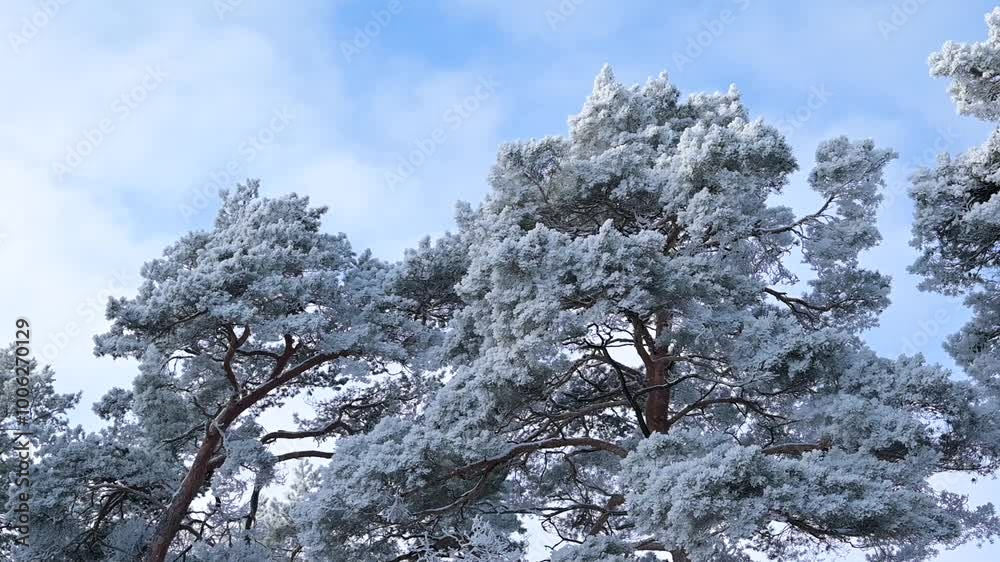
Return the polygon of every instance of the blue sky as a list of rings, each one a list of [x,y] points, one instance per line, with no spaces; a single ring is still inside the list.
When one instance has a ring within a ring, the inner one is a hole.
[[[788,3],[741,0],[690,2],[567,0],[312,1],[214,0],[138,3],[106,0],[20,0],[6,3],[0,15],[0,63],[6,75],[0,99],[0,196],[5,213],[0,228],[0,306],[8,317],[26,315],[35,323],[36,353],[57,368],[59,389],[85,391],[78,421],[93,424],[88,405],[113,385],[127,386],[135,371],[131,363],[92,358],[90,337],[103,328],[103,302],[109,294],[131,294],[139,266],[183,232],[210,224],[218,186],[259,176],[267,193],[300,192],[329,207],[328,229],[347,232],[355,245],[392,260],[423,236],[451,229],[455,200],[479,201],[487,189],[486,178],[499,142],[566,132],[566,117],[578,111],[600,66],[610,62],[621,82],[634,83],[665,70],[683,93],[738,86],[751,113],[785,128],[802,167],[785,199],[804,212],[815,202],[804,183],[817,142],[832,135],[869,137],[901,153],[889,172],[890,187],[879,219],[885,242],[865,259],[894,278],[891,306],[868,339],[881,353],[919,352],[950,365],[939,344],[968,318],[958,300],[918,292],[906,268],[915,256],[908,243],[912,209],[906,194],[906,175],[942,150],[957,152],[984,141],[989,127],[955,113],[944,82],[927,77],[926,57],[946,40],[977,41],[985,37],[984,15],[993,3],[920,0]],[[989,482],[972,487],[955,482],[979,501],[1000,500],[1000,488]],[[940,560],[988,559],[987,553],[964,549]]]

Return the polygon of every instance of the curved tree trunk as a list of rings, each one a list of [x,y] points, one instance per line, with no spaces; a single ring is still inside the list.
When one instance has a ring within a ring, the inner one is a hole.
[[[146,562],[163,562],[169,552],[170,547],[187,513],[188,508],[205,482],[211,467],[211,461],[222,440],[222,436],[218,429],[215,425],[211,425],[201,445],[189,470],[162,516],[152,537],[146,558]]]
[[[164,562],[174,539],[180,528],[192,502],[205,482],[213,466],[213,458],[222,443],[224,431],[244,412],[263,399],[272,391],[288,383],[304,372],[344,355],[346,353],[333,353],[316,355],[287,370],[283,370],[296,350],[289,336],[286,340],[286,352],[280,357],[269,380],[247,394],[240,396],[234,396],[233,400],[208,426],[205,439],[200,446],[188,471],[167,507],[161,515],[144,561],[149,562]]]

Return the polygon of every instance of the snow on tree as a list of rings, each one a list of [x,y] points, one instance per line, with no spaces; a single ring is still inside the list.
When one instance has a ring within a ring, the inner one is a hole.
[[[40,465],[38,512],[54,519],[39,523],[39,534],[48,538],[24,556],[33,559],[160,561],[182,555],[189,561],[262,559],[264,532],[257,532],[256,519],[267,486],[275,482],[278,463],[301,458],[330,458],[329,448],[275,453],[271,445],[309,438],[320,441],[368,429],[378,416],[409,413],[420,394],[437,383],[410,372],[409,365],[422,359],[449,313],[448,290],[428,296],[415,290],[414,276],[435,271],[430,244],[417,248],[402,264],[389,264],[353,251],[344,236],[320,232],[321,208],[310,208],[307,198],[292,195],[276,199],[261,198],[255,181],[226,194],[212,230],[189,233],[141,269],[144,280],[135,298],[112,299],[108,306],[109,332],[95,338],[97,355],[139,358],[140,372],[131,390],[113,389],[94,408],[110,425],[95,433],[68,435]],[[299,427],[266,431],[259,419],[297,397],[315,393],[319,416],[300,420]]]
[[[925,276],[922,288],[952,294],[965,294],[967,303],[974,313],[973,319],[948,341],[947,348],[958,363],[982,384],[992,387],[994,392],[1000,392],[1000,289],[1000,153],[1000,129],[996,129],[984,144],[957,156],[942,154],[936,168],[919,170],[912,178],[912,193],[916,206],[912,244],[922,252],[911,270]],[[986,42],[967,44],[946,43],[941,50],[930,57],[931,75],[952,78],[951,93],[960,113],[977,117],[991,123],[1000,123],[1000,93],[997,89],[997,80],[1000,75],[1000,7],[985,16],[989,31]]]
[[[13,528],[17,523],[14,511],[20,502],[15,495],[26,491],[27,486],[17,485],[18,475],[21,471],[21,458],[18,452],[26,445],[30,444],[32,457],[42,456],[51,444],[58,441],[61,435],[70,430],[68,424],[68,413],[78,402],[80,394],[61,394],[56,392],[53,386],[54,373],[49,366],[42,367],[33,359],[26,365],[28,370],[27,381],[23,381],[23,371],[19,373],[16,367],[25,365],[18,365],[14,346],[0,349],[0,471],[7,476],[6,486],[0,486],[0,501],[5,508],[0,515],[0,556],[10,558],[19,533]],[[25,388],[30,392],[27,426],[23,425],[24,417],[18,418],[18,388]],[[28,494],[34,493],[35,489],[29,489]],[[29,479],[35,475],[29,472]]]
[[[316,491],[297,507],[309,560],[412,560],[462,555],[488,524],[496,538],[520,531],[519,516],[534,516],[565,542],[552,560],[638,560],[656,551],[670,552],[674,561],[745,560],[748,547],[780,560],[813,560],[817,551],[854,546],[877,560],[924,560],[938,548],[994,537],[999,524],[991,506],[972,508],[962,496],[933,489],[928,479],[945,471],[991,473],[1000,459],[996,402],[978,381],[958,381],[920,357],[880,358],[859,337],[888,303],[889,278],[859,266],[858,254],[880,242],[875,223],[884,167],[896,155],[869,142],[835,138],[819,144],[809,183],[819,199],[817,211],[797,217],[789,207],[775,205],[797,165],[786,142],[772,126],[750,119],[737,90],[681,98],[664,74],[642,86],[623,87],[605,67],[567,135],[504,145],[490,176],[492,191],[480,207],[460,206],[458,240],[450,271],[463,270],[445,340],[433,355],[449,378],[423,409],[382,419],[368,433],[341,438]],[[810,270],[802,292],[794,270]],[[511,539],[508,552],[518,557],[520,545]]]
[[[299,463],[294,469],[289,493],[261,503],[258,528],[262,530],[259,541],[269,548],[272,554],[279,555],[282,560],[294,559],[301,553],[302,547],[298,542],[299,526],[293,512],[296,506],[318,487],[319,481],[318,468],[308,463]]]
[[[777,129],[750,117],[737,91],[681,97],[665,76],[626,88],[605,67],[580,113],[569,120],[569,134],[503,145],[489,179],[492,189],[481,206],[459,205],[457,233],[423,241],[394,264],[354,251],[344,236],[321,231],[322,210],[297,195],[265,199],[253,180],[225,194],[213,228],[187,234],[143,267],[138,295],[109,302],[110,330],[94,339],[97,355],[138,360],[139,372],[130,389],[112,389],[93,408],[106,425],[92,432],[68,428],[65,415],[78,397],[54,393],[49,369],[33,369],[38,461],[33,470],[32,546],[12,549],[9,519],[0,520],[0,553],[17,560],[224,562],[249,560],[499,562],[521,560],[527,543],[521,519],[530,516],[560,538],[552,562],[747,561],[753,551],[784,561],[814,560],[819,552],[859,549],[877,562],[929,560],[939,549],[996,538],[1000,524],[992,505],[974,506],[964,496],[930,486],[931,478],[944,472],[991,475],[1000,467],[998,231],[1000,129],[985,145],[914,175],[916,265],[927,289],[966,294],[976,316],[947,346],[971,377],[962,381],[921,357],[880,358],[861,339],[889,302],[890,279],[860,265],[859,254],[881,242],[875,221],[885,167],[896,154],[869,141],[836,137],[819,144],[809,179],[817,210],[799,216],[780,201],[798,162]],[[1000,122],[1000,100],[993,86],[1000,68],[1000,8],[989,15],[989,41],[971,45],[948,44],[931,58],[932,74],[951,77],[960,112]],[[265,419],[308,397],[315,415],[293,418],[294,428],[266,427]],[[279,496],[287,461],[320,458],[323,468],[298,464],[288,493]],[[10,351],[0,352],[0,395],[12,393]],[[295,451],[275,447],[307,442]],[[6,428],[12,412],[0,410]]]

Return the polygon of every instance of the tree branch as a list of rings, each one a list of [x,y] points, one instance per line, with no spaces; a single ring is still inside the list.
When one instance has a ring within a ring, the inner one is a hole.
[[[334,454],[333,452],[329,452],[314,450],[305,450],[303,451],[298,451],[281,454],[276,456],[276,462],[284,462],[290,460],[305,458],[321,458],[328,459],[333,458]]]
[[[350,427],[345,424],[339,418],[319,429],[298,431],[280,430],[275,431],[265,434],[262,438],[262,443],[267,444],[272,443],[279,439],[298,439],[324,436],[340,428],[350,431]]]

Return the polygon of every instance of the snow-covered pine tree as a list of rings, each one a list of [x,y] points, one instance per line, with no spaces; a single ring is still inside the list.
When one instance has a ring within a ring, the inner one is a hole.
[[[309,437],[321,441],[368,430],[383,415],[404,413],[417,406],[420,393],[436,384],[410,372],[409,367],[431,345],[451,313],[454,281],[428,257],[440,249],[425,243],[397,265],[354,253],[344,236],[320,232],[322,209],[309,207],[308,198],[292,195],[272,200],[260,196],[257,182],[250,182],[225,195],[213,228],[186,235],[141,269],[144,281],[135,297],[114,299],[108,305],[111,331],[96,338],[96,354],[140,359],[140,372],[131,390],[111,390],[94,408],[110,425],[95,433],[74,432],[53,445],[37,469],[35,545],[18,554],[28,560],[121,561],[183,559],[189,562],[286,559],[274,545],[275,529],[257,529],[259,509],[275,479],[277,464],[294,459],[331,457],[330,447],[272,452],[274,443],[298,443]],[[319,415],[290,428],[265,430],[262,420],[294,398],[314,394]]]
[[[871,142],[834,138],[819,145],[809,181],[819,200],[816,211],[799,216],[777,202],[797,165],[783,136],[760,120],[750,120],[737,91],[681,97],[665,76],[625,88],[604,68],[581,112],[570,119],[569,135],[504,145],[489,179],[493,189],[480,208],[460,207],[459,221],[468,264],[457,289],[460,300],[437,365],[451,376],[426,407],[410,415],[386,417],[367,434],[342,438],[316,492],[299,506],[306,552],[313,560],[408,560],[519,555],[521,544],[511,538],[522,516],[532,516],[564,540],[553,561],[640,560],[653,551],[669,551],[674,561],[747,560],[747,548],[784,561],[815,559],[815,552],[840,546],[860,549],[876,560],[923,560],[940,547],[994,536],[998,522],[991,506],[970,508],[965,497],[933,489],[928,479],[945,471],[992,472],[998,464],[998,409],[981,381],[957,381],[920,357],[881,358],[859,337],[888,303],[889,278],[859,266],[858,255],[881,239],[874,223],[884,167],[895,155]]]
[[[911,270],[925,277],[922,288],[954,295],[963,294],[974,315],[971,321],[947,341],[946,347],[959,365],[982,385],[1000,395],[1000,194],[1000,129],[996,129],[985,143],[956,156],[942,154],[936,167],[918,171],[912,178],[912,194],[916,207],[916,216],[913,228],[913,245],[922,252]],[[931,75],[953,79],[950,90],[960,114],[974,116],[993,124],[1000,123],[1000,7],[986,15],[988,38],[985,42],[969,44],[946,43],[941,50],[930,57]]]
[[[35,507],[34,498],[24,503],[18,498],[21,493],[32,495],[38,490],[30,486],[35,471],[29,467],[26,483],[23,476],[21,452],[26,445],[30,446],[29,462],[47,454],[53,444],[61,441],[63,435],[70,431],[68,413],[78,402],[80,394],[59,394],[53,386],[54,372],[49,366],[42,366],[36,360],[18,361],[15,346],[0,349],[0,471],[5,477],[4,485],[0,487],[0,504],[5,507],[0,516],[0,557],[10,559],[18,546],[17,539],[24,539],[25,534],[17,529],[20,512],[15,512],[21,504],[28,503],[30,509]],[[27,417],[22,414],[18,406],[19,388],[25,388],[29,391]],[[27,381],[22,380],[25,372],[18,367],[27,368]],[[52,518],[52,514],[39,514],[35,508],[34,514]]]

